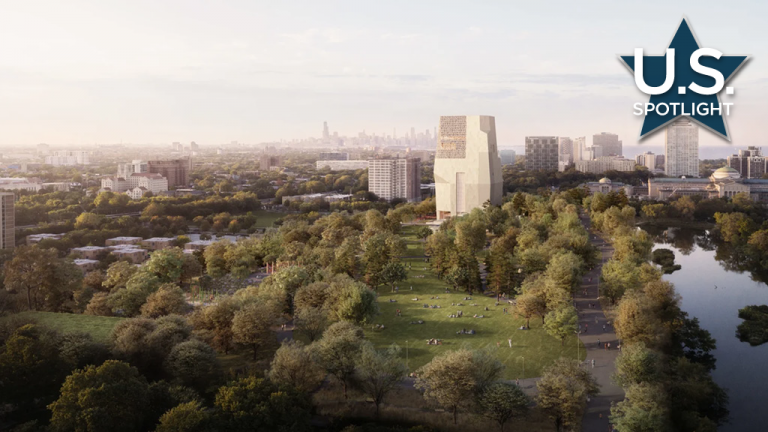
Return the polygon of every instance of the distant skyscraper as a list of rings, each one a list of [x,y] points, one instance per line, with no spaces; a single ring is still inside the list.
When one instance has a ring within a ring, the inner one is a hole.
[[[516,154],[514,150],[508,149],[504,149],[506,150],[500,150],[499,155],[501,160],[501,164],[504,165],[514,164],[516,159]]]
[[[329,129],[328,126],[327,122],[324,122],[323,125],[323,134],[322,136],[324,141],[328,141],[330,137]]]
[[[639,165],[644,166],[650,170],[654,170],[656,167],[656,155],[651,152],[646,152],[636,156],[636,164]]]
[[[593,146],[597,145],[602,147],[602,156],[623,156],[622,141],[618,140],[618,135],[610,133],[602,132],[602,133],[593,135]]]
[[[739,150],[737,154],[727,157],[727,165],[735,169],[740,173],[742,178],[761,178],[766,171],[766,158],[762,155],[762,151],[760,147],[750,146],[745,150]]]
[[[421,200],[421,170],[420,159],[416,158],[389,158],[385,159],[370,159],[368,162],[368,177],[369,191],[374,193],[380,198],[388,200],[399,199],[404,199],[410,202],[417,202]]]
[[[682,176],[699,177],[698,140],[698,127],[689,118],[682,118],[675,121],[666,128],[665,135],[665,175],[672,177],[678,177]]]
[[[439,131],[436,136],[437,144],[434,167],[437,218],[443,219],[468,213],[474,208],[480,208],[487,201],[494,205],[500,205],[503,193],[503,185],[500,159],[498,154],[494,116],[440,116]]]
[[[559,150],[558,137],[552,136],[533,136],[525,138],[525,147],[526,157],[525,162],[526,170],[543,170],[554,171],[558,169],[558,154]]]
[[[14,193],[2,192],[0,195],[0,249],[11,249],[15,248],[15,222]]]
[[[586,141],[585,137],[578,137],[573,139],[573,144],[572,157],[574,162],[578,161],[583,159],[583,153],[586,146]]]
[[[148,161],[147,164],[149,173],[155,173],[167,178],[169,188],[182,187],[188,186],[189,182],[189,172],[191,169],[191,158],[186,158],[182,159],[170,160]]]
[[[573,140],[568,137],[559,137],[558,140],[559,145],[559,149],[560,161],[573,162]],[[567,158],[562,157],[567,155]]]

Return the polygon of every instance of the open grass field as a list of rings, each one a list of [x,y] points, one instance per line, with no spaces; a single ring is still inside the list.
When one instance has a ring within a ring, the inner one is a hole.
[[[254,212],[257,219],[255,226],[262,228],[267,228],[272,227],[276,220],[284,215],[283,213],[266,211],[267,210],[259,210]]]
[[[40,324],[56,330],[61,333],[73,333],[80,332],[90,334],[95,341],[107,343],[115,325],[125,318],[115,317],[106,317],[87,315],[46,312],[23,312],[14,316],[25,318],[30,318]]]
[[[415,228],[406,227],[403,234],[409,242],[409,254],[403,261],[407,267],[410,263],[409,280],[400,284],[398,293],[392,293],[382,286],[379,292],[380,314],[374,322],[385,326],[384,330],[373,330],[370,325],[366,329],[366,336],[380,348],[396,343],[406,351],[409,369],[413,371],[427,363],[437,354],[465,347],[472,349],[489,348],[506,367],[505,378],[510,379],[540,376],[543,367],[562,356],[576,358],[577,352],[577,340],[575,335],[566,339],[564,345],[544,331],[540,319],[531,319],[531,330],[518,330],[526,321],[515,315],[513,306],[505,303],[495,304],[495,297],[475,293],[470,300],[463,300],[469,295],[460,291],[446,293],[447,284],[437,279],[422,258],[415,258],[417,250],[423,249],[422,243],[411,234]],[[431,338],[442,339],[443,345],[427,345],[426,341]],[[475,329],[476,335],[456,334],[462,329]],[[578,341],[579,359],[585,359],[584,346]],[[460,309],[465,315],[461,318],[449,318],[448,314],[455,314]],[[439,309],[424,308],[423,304],[440,305]],[[422,319],[425,324],[409,324]],[[402,316],[396,316],[396,309],[401,309]],[[474,314],[486,316],[484,318],[473,318]],[[503,312],[504,307],[508,308],[508,315]],[[460,302],[464,306],[451,306]]]

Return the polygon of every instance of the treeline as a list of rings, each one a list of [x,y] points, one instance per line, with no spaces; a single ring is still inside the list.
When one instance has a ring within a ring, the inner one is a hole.
[[[716,222],[715,217],[716,213],[731,213],[735,212],[746,213],[757,219],[764,219],[767,215],[760,204],[753,202],[748,193],[740,193],[731,198],[705,198],[698,195],[673,197],[669,201],[657,202],[636,202],[632,203],[641,216],[653,220],[669,218],[678,219],[689,221]]]
[[[576,188],[583,183],[597,181],[606,176],[613,181],[638,186],[648,181],[654,175],[646,169],[640,168],[630,172],[610,171],[600,174],[583,173],[572,168],[562,172],[558,171],[530,171],[524,170],[522,166],[516,165],[507,165],[503,167],[503,177],[505,190],[511,192],[520,191],[524,192],[544,194],[551,188],[557,188],[563,191]]]
[[[625,389],[625,400],[615,405],[611,411],[611,422],[618,430],[691,431],[713,431],[727,419],[727,394],[712,379],[710,373],[715,367],[715,360],[711,353],[715,348],[715,341],[707,331],[699,327],[698,319],[689,317],[679,306],[680,299],[671,283],[661,280],[661,270],[649,263],[653,242],[647,233],[635,228],[635,208],[628,206],[612,206],[602,212],[595,204],[606,199],[599,194],[585,200],[585,206],[590,208],[593,227],[609,239],[616,251],[603,268],[601,279],[601,295],[617,307],[614,327],[622,347],[616,363],[614,380]]]

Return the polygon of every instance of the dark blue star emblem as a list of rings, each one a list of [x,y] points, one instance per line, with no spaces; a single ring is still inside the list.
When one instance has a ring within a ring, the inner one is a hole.
[[[691,64],[691,56],[701,47],[686,18],[683,18],[669,46],[670,49],[674,49],[674,79],[671,88],[664,93],[650,96],[649,103],[656,107],[667,107],[669,111],[662,115],[654,109],[646,114],[640,135],[642,138],[660,129],[679,117],[686,116],[717,134],[730,141],[727,125],[723,117],[727,109],[734,108],[721,105],[718,94],[700,94],[690,89],[691,85],[709,88],[715,85],[716,78],[695,71]],[[723,75],[725,84],[747,60],[748,56],[729,56],[723,55],[718,58],[706,55],[699,58],[698,63],[702,66],[717,70]],[[651,87],[659,87],[665,83],[667,76],[667,55],[659,56],[643,56],[643,72],[644,82]],[[635,68],[635,57],[631,56],[619,56],[634,74]],[[721,107],[719,111],[709,109],[712,107]]]

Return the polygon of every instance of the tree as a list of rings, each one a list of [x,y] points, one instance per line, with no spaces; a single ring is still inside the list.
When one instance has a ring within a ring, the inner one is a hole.
[[[505,423],[513,417],[525,415],[532,400],[516,385],[500,381],[489,386],[483,391],[478,399],[478,403],[482,413],[485,417],[498,423],[501,432],[503,432]]]
[[[325,371],[315,363],[309,348],[298,341],[291,340],[283,342],[276,352],[272,360],[268,378],[274,383],[281,386],[287,386],[292,387],[302,393],[309,393],[316,389],[322,382],[326,376]]]
[[[131,317],[139,314],[142,306],[146,302],[149,295],[156,291],[161,286],[162,282],[156,275],[142,267],[128,280],[124,289],[119,289],[110,295],[110,303],[115,313]]]
[[[26,297],[28,310],[36,310],[43,308],[49,311],[58,311],[62,309],[64,301],[74,290],[82,285],[82,272],[71,262],[59,258],[55,249],[41,249],[35,246],[20,246],[15,249],[13,258],[4,264],[4,285],[8,291],[24,293]]]
[[[221,423],[220,430],[235,432],[268,432],[277,431],[308,432],[312,430],[310,423],[310,411],[311,406],[307,397],[291,389],[280,389],[268,380],[249,376],[238,380],[218,389],[215,399],[215,408]]]
[[[313,342],[319,338],[328,326],[327,312],[322,307],[305,307],[297,310],[294,316],[294,323],[295,331],[305,336],[309,339],[309,342]]]
[[[355,371],[356,363],[359,357],[362,343],[364,339],[364,334],[361,328],[347,321],[342,321],[333,324],[325,331],[322,338],[312,345],[312,352],[318,364],[339,381],[343,388],[345,399],[347,398],[347,387]]]
[[[115,290],[121,288],[125,288],[128,281],[138,270],[136,266],[126,261],[118,261],[111,264],[107,270],[106,277],[103,283],[104,287],[111,290]]]
[[[112,316],[112,306],[110,305],[109,294],[100,292],[94,294],[83,313],[87,315],[104,316]]]
[[[87,212],[82,212],[75,220],[75,229],[98,229],[105,219],[103,215]]]
[[[380,406],[387,394],[397,387],[407,374],[407,369],[400,359],[400,348],[393,344],[388,350],[379,351],[370,343],[364,343],[362,349],[355,373],[355,381],[367,396],[373,400],[376,408],[376,415],[378,419]]]
[[[472,398],[484,390],[486,386],[498,379],[503,368],[498,362],[485,352],[481,351],[474,353],[465,349],[454,351],[449,351],[433,358],[431,362],[424,366],[417,372],[417,376],[414,386],[424,392],[424,397],[435,401],[453,414],[454,424],[457,424],[458,411],[469,404]]]
[[[205,392],[210,387],[217,382],[220,375],[220,364],[215,351],[208,344],[194,339],[176,344],[170,352],[165,362],[165,368],[169,374],[182,383],[201,392]]]
[[[209,342],[221,352],[228,353],[231,346],[233,334],[232,329],[232,321],[236,312],[239,308],[239,304],[234,299],[227,297],[214,304],[195,311],[191,320],[199,337]]]
[[[392,293],[395,291],[395,285],[399,282],[405,281],[407,278],[407,272],[405,267],[403,263],[397,262],[388,262],[384,267],[381,272],[380,278],[381,282],[386,285],[390,285]]]
[[[643,342],[640,342],[624,347],[615,362],[616,371],[612,379],[620,386],[626,388],[633,384],[637,384],[645,382],[655,382],[659,377],[660,358],[658,354],[653,351],[649,350]]]
[[[625,399],[611,408],[610,420],[618,430],[632,432],[660,432],[678,430],[670,425],[668,395],[660,384],[648,383],[631,384],[626,390]]]
[[[143,266],[142,270],[145,270],[156,276],[162,283],[178,283],[183,273],[185,260],[183,251],[178,248],[171,248],[156,251],[152,253],[150,258]]]
[[[228,270],[225,256],[231,244],[228,240],[222,240],[214,243],[205,248],[204,252],[204,256],[206,264],[206,271],[209,276],[214,277],[220,277],[226,274]]]
[[[27,324],[16,329],[13,333],[5,342],[4,350],[0,351],[0,402],[4,404],[27,405],[32,404],[38,399],[45,401],[55,396],[69,369],[59,352],[59,335],[33,324]]]
[[[433,232],[431,228],[427,226],[419,226],[421,227],[417,228],[415,233],[417,237],[423,240],[425,240],[430,236],[431,236]]]
[[[258,350],[263,346],[271,342],[275,341],[275,337],[270,328],[278,320],[273,311],[267,304],[254,302],[246,305],[241,309],[235,312],[232,323],[232,332],[234,341],[251,347],[253,351],[253,360],[258,359]]]
[[[546,314],[544,321],[544,328],[548,334],[559,339],[560,339],[562,346],[566,337],[578,331],[578,317],[576,309],[571,305],[565,305]]]
[[[155,432],[208,432],[212,430],[211,424],[213,419],[210,413],[201,405],[199,401],[193,401],[178,405],[165,413],[161,416]]]
[[[51,429],[55,431],[96,431],[103,430],[131,432],[140,429],[144,416],[144,412],[147,406],[148,384],[135,368],[126,363],[114,360],[108,360],[98,367],[91,365],[76,371],[66,378],[59,399],[49,405],[52,415],[50,423]]]
[[[543,296],[537,295],[534,293],[524,293],[516,298],[516,312],[522,317],[526,318],[526,327],[530,328],[530,318],[534,315],[540,315],[542,319],[542,325],[544,322],[544,318],[546,314],[546,302]]]
[[[572,359],[560,358],[544,369],[542,377],[537,384],[538,392],[537,400],[540,407],[547,412],[550,418],[554,420],[557,431],[569,430],[577,428],[581,421],[588,397],[597,395],[599,388],[593,376],[580,366],[580,362]]]
[[[183,315],[188,311],[190,307],[185,298],[182,290],[178,286],[171,284],[163,284],[153,293],[148,296],[145,304],[141,306],[141,315],[150,318],[155,318],[166,315],[175,314]]]

